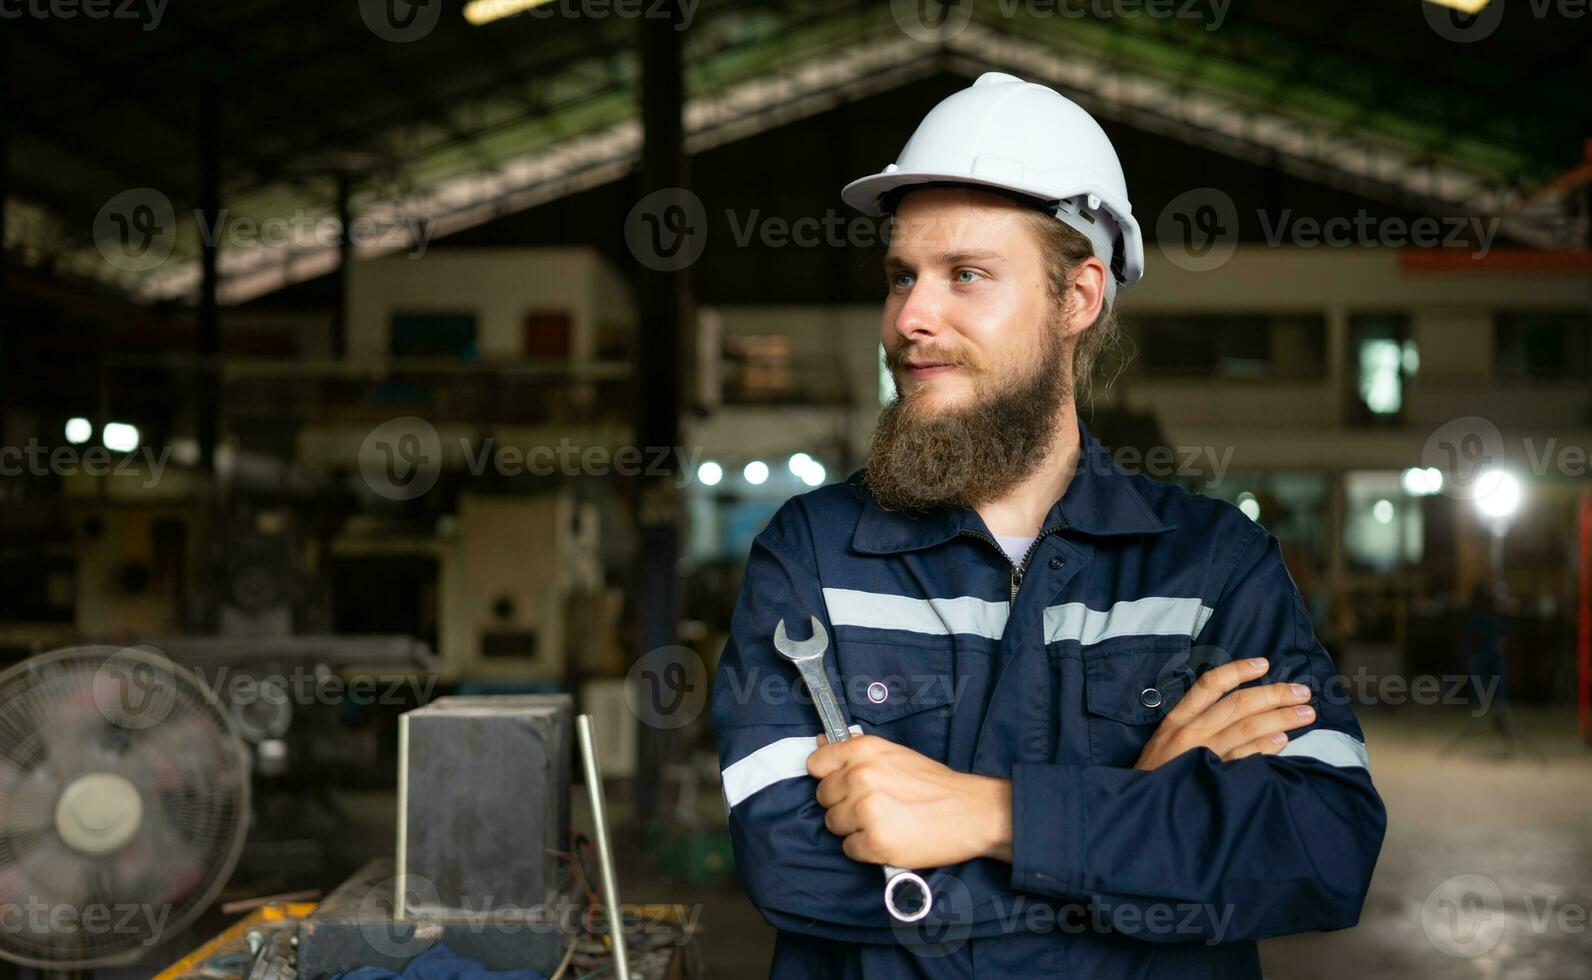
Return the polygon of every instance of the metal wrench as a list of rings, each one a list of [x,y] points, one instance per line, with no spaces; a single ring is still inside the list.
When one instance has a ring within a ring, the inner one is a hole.
[[[852,736],[828,678],[823,661],[828,645],[827,633],[816,616],[811,616],[812,635],[808,640],[792,641],[787,636],[783,619],[777,624],[773,641],[777,652],[796,666],[812,696],[827,738],[832,742],[849,740]],[[909,870],[884,864],[883,871],[886,881],[884,896],[887,909],[897,921],[914,922],[927,916],[932,906],[932,893],[923,876]]]

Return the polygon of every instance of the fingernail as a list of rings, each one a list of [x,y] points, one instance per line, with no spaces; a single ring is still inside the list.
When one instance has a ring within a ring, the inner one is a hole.
[[[1314,709],[1308,705],[1300,705],[1296,707],[1296,712],[1302,717],[1309,717],[1314,715]]]
[[[1308,698],[1311,693],[1310,689],[1306,686],[1301,684],[1291,684],[1291,693],[1296,697],[1303,698]]]
[[[1287,741],[1287,735],[1284,733],[1278,732],[1280,733],[1275,733],[1269,736],[1271,742],[1275,744],[1281,744]]]
[[[1248,661],[1250,668],[1258,670],[1265,668],[1267,662],[1265,658],[1253,658]]]

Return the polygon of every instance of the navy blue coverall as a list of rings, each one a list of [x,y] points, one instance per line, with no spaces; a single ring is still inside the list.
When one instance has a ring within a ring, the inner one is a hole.
[[[1261,977],[1256,939],[1303,931],[1341,929],[1356,924],[1384,834],[1387,814],[1370,777],[1363,735],[1272,536],[1232,505],[1120,469],[1080,422],[1080,465],[1020,567],[1014,566],[970,507],[915,515],[880,508],[857,475],[786,501],[755,540],[711,695],[737,870],[747,893],[777,933],[774,978],[1226,978]],[[855,730],[879,735],[961,771],[1006,778],[1013,782],[1013,862],[982,859],[923,871],[934,891],[934,914],[914,925],[897,924],[884,912],[881,867],[851,861],[828,828],[805,765],[820,729],[816,713],[793,668],[772,649],[773,632],[782,618],[792,638],[806,638],[811,613],[831,637],[826,666]],[[1257,655],[1271,663],[1256,685],[1291,680],[1312,686],[1317,714],[1279,753],[1225,762],[1208,748],[1192,749],[1149,773],[1132,768],[1146,741],[1204,668]]]

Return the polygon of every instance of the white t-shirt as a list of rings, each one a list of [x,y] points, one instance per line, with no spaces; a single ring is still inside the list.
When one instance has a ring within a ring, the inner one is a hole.
[[[1013,564],[1020,566],[1029,548],[1038,535],[1006,535],[994,534],[995,539],[1010,558]]]

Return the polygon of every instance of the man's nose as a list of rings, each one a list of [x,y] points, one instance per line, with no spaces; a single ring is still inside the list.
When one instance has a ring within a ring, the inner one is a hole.
[[[904,340],[920,340],[938,335],[944,328],[943,306],[931,285],[919,281],[912,288],[897,311],[892,324],[896,333]]]

